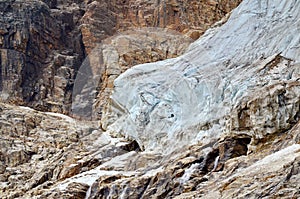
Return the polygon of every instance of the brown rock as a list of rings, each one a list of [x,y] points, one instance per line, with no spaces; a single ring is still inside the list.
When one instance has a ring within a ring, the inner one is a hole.
[[[0,87],[2,100],[17,104],[24,104],[35,107],[42,110],[47,110],[58,109],[59,112],[67,112],[70,105],[70,101],[72,82],[71,80],[75,78],[75,72],[83,58],[84,51],[81,47],[81,41],[74,38],[80,38],[79,28],[75,26],[77,18],[80,16],[79,7],[74,9],[60,11],[56,9],[57,1],[46,1],[47,5],[39,1],[32,0],[24,2],[14,1],[6,1],[0,3],[2,18],[0,27],[4,27],[1,36],[1,64]],[[67,59],[65,63],[59,63],[54,59],[61,54]],[[60,75],[58,70],[62,67],[66,67],[72,72]],[[56,78],[61,77],[66,83],[56,85]],[[60,92],[54,91],[54,88],[60,90]],[[51,10],[50,8],[56,8]],[[52,64],[53,62],[57,65]]]

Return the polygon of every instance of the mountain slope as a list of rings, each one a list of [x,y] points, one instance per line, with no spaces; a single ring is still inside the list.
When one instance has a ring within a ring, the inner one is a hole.
[[[135,66],[119,76],[114,82],[114,91],[110,105],[105,113],[104,121],[108,126],[106,132],[100,131],[97,123],[81,121],[59,114],[45,113],[22,107],[0,104],[1,119],[1,131],[5,136],[0,142],[2,149],[0,158],[5,164],[0,167],[1,188],[0,193],[2,198],[299,198],[300,122],[300,22],[299,14],[300,2],[292,0],[281,1],[255,0],[245,0],[233,12],[225,24],[218,23],[190,46],[186,53],[179,57],[162,61]]]

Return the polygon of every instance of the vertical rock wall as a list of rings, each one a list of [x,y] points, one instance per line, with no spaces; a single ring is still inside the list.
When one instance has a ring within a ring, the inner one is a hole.
[[[25,104],[43,110],[48,110],[62,112],[67,112],[70,105],[70,98],[72,90],[72,82],[85,54],[81,39],[81,34],[78,27],[82,13],[79,7],[72,7],[64,10],[58,9],[58,5],[56,1],[46,1],[46,3],[34,1],[6,1],[0,3],[1,9],[1,50],[1,74],[2,84],[1,88],[2,100],[18,104]]]

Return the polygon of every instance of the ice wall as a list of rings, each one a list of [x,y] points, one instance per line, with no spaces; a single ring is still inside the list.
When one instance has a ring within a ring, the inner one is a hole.
[[[240,104],[247,103],[246,99],[255,97],[257,91],[266,89],[272,85],[276,85],[294,78],[298,78],[300,54],[300,1],[290,0],[283,1],[279,0],[244,0],[238,8],[233,11],[231,17],[224,25],[210,29],[199,39],[191,45],[189,49],[184,55],[177,58],[149,64],[138,65],[130,69],[116,79],[114,91],[112,98],[113,103],[110,114],[116,115],[115,120],[108,130],[135,139],[147,150],[162,150],[167,151],[195,141],[205,142],[205,139],[211,139],[216,136],[233,130],[232,124],[232,115]],[[272,114],[277,114],[275,119],[283,123],[285,119],[278,116],[278,111],[262,113],[262,117],[250,116],[249,122],[254,126],[261,120],[267,122],[267,117],[272,117]],[[292,117],[297,111],[297,107],[284,106],[284,111],[290,114],[286,117]],[[271,67],[271,63],[275,63],[276,67]],[[260,98],[264,98],[262,92]]]

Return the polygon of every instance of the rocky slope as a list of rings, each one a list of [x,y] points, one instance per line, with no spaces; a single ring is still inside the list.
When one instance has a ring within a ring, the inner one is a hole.
[[[98,122],[80,121],[61,114],[38,111],[25,107],[0,103],[0,130],[1,134],[0,169],[0,198],[299,198],[300,112],[300,59],[299,14],[300,2],[291,0],[284,1],[244,0],[238,8],[234,10],[229,19],[217,24],[191,45],[184,55],[172,59],[183,51],[189,41],[172,33],[152,32],[147,29],[138,30],[143,34],[152,33],[147,39],[136,38],[136,33],[129,32],[111,38],[95,49],[95,53],[87,59],[87,72],[89,79],[77,84],[84,87],[79,91],[94,91],[95,85],[89,86],[90,82],[96,84],[106,78],[109,86],[97,87],[103,89],[108,88],[108,94],[114,89],[110,103],[103,110],[102,124],[107,131],[100,130]],[[158,39],[169,40],[174,37],[175,48],[156,47],[150,41],[156,40],[159,47],[162,42]],[[135,47],[140,48],[142,40],[149,46],[156,50],[143,50],[139,57]],[[167,60],[130,67],[132,65],[165,58],[172,58]],[[54,7],[58,7],[59,1],[49,1]],[[82,102],[89,99],[84,96],[76,102]],[[93,2],[89,6],[107,5]],[[129,17],[127,21],[138,23]],[[167,56],[166,51],[173,48]],[[147,56],[155,51],[154,56]],[[212,0],[209,5],[214,5]]]
[[[37,196],[44,198],[48,198],[47,193],[51,187],[59,187],[62,181],[80,173],[88,171],[106,162],[116,156],[132,151],[139,150],[138,146],[135,141],[130,141],[119,138],[114,138],[98,130],[98,123],[78,121],[65,115],[48,112],[41,112],[25,107],[18,107],[0,103],[0,110],[1,113],[0,122],[1,137],[0,142],[1,147],[0,156],[1,163],[0,172],[0,192],[1,198],[30,198]],[[88,188],[86,184],[79,184],[78,190],[74,184],[74,191],[70,190],[61,197],[74,198],[84,198]],[[53,198],[58,198],[58,191],[53,194]],[[83,182],[89,184],[90,179]]]

